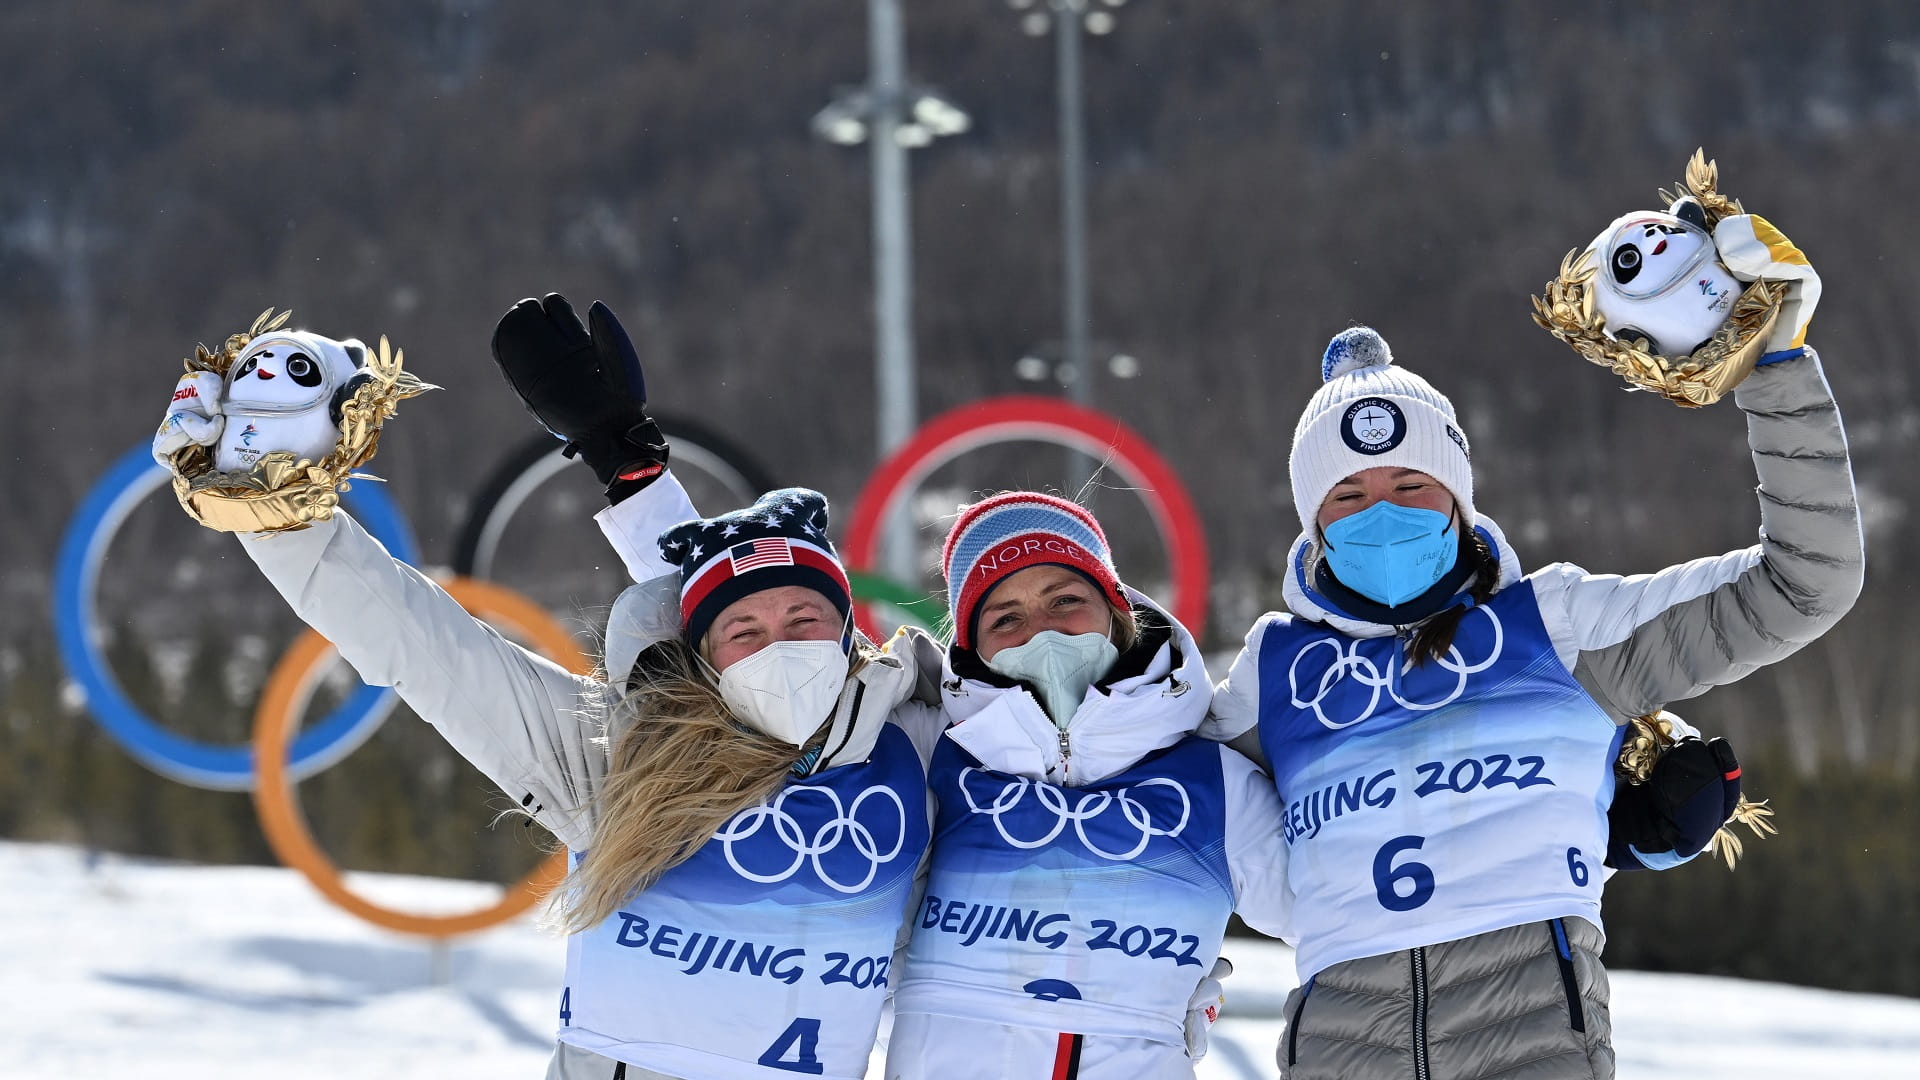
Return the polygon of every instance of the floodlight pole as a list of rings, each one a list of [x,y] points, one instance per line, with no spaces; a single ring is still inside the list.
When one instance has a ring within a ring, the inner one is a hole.
[[[907,151],[897,136],[905,95],[903,30],[897,0],[869,0],[870,89],[875,99],[870,136],[873,193],[872,212],[875,252],[876,381],[878,453],[882,460],[910,438],[915,424],[915,358],[911,324],[912,290],[910,259],[911,231],[907,190]]]
[[[883,461],[911,438],[916,422],[916,365],[912,327],[911,231],[908,198],[907,149],[897,136],[907,93],[904,71],[904,35],[898,0],[869,0],[870,91],[874,99],[869,137],[872,169],[872,222],[875,250],[876,406],[877,460]],[[914,538],[908,508],[901,506],[883,527],[881,564],[887,576],[898,582],[918,582]]]
[[[1064,359],[1072,374],[1067,390],[1070,401],[1089,406],[1093,398],[1093,370],[1088,361],[1090,321],[1086,257],[1087,221],[1085,198],[1085,140],[1081,61],[1082,27],[1078,4],[1070,2],[1056,6],[1057,91],[1061,150],[1061,193],[1063,241]]]

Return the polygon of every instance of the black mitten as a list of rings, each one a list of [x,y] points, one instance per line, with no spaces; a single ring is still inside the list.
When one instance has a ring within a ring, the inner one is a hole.
[[[582,325],[566,298],[556,293],[539,300],[522,299],[500,319],[492,339],[492,354],[502,373],[537,421],[568,444],[564,453],[586,461],[614,504],[638,491],[664,470],[668,457],[668,444],[646,411],[646,388],[639,358],[624,329],[607,306],[597,300],[588,311],[591,330]]]
[[[1729,743],[1720,737],[1705,742],[1689,736],[1665,751],[1654,764],[1646,782],[1640,785],[1619,784],[1609,811],[1610,834],[1607,864],[1619,870],[1667,869],[1686,861],[1705,849],[1717,831],[1732,817],[1741,793],[1741,770]]]

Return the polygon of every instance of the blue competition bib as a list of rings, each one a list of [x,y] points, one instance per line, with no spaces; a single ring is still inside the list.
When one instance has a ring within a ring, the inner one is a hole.
[[[1302,979],[1340,961],[1437,943],[1538,919],[1578,915],[1597,923],[1615,759],[1622,731],[1580,687],[1559,660],[1541,620],[1531,582],[1522,581],[1465,614],[1448,654],[1410,669],[1399,638],[1357,639],[1305,622],[1275,623],[1266,632],[1260,655],[1259,735],[1285,809]]]
[[[673,1075],[772,1077],[795,1072],[838,1078],[863,1075],[889,986],[893,947],[929,837],[924,773],[908,736],[891,723],[883,728],[871,759],[790,783],[767,802],[738,813],[699,850],[593,930],[571,937],[560,1033],[562,1041]]]
[[[1063,787],[987,770],[950,739],[940,741],[928,778],[939,802],[927,892],[915,919],[906,982],[895,1001],[898,1011],[956,1015],[1048,1030],[1179,1040],[1190,993],[1215,960],[1235,898],[1225,856],[1223,783],[1219,744],[1192,738],[1149,756],[1124,773],[1081,788]]]

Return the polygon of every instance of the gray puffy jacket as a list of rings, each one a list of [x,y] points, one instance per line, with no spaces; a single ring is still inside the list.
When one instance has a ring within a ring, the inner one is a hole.
[[[1553,564],[1530,576],[1555,652],[1582,689],[1617,723],[1735,680],[1792,654],[1830,629],[1853,604],[1862,586],[1865,550],[1841,418],[1814,353],[1806,356],[1762,367],[1739,387],[1734,398],[1747,417],[1750,447],[1759,478],[1760,543],[1754,547],[1686,562],[1647,576],[1594,575],[1569,564]],[[1514,925],[1458,940],[1330,964],[1288,1000],[1289,1027],[1277,1051],[1283,1075],[1301,1080],[1430,1077],[1452,1080],[1549,1080],[1613,1076],[1601,929],[1580,917]],[[1261,699],[1258,658],[1269,618],[1260,621],[1215,697],[1211,731],[1264,762],[1254,731]],[[1392,635],[1396,627],[1357,622],[1322,608],[1289,576],[1284,596],[1295,617],[1320,622],[1354,638]],[[1519,580],[1519,566],[1502,543],[1501,589]]]

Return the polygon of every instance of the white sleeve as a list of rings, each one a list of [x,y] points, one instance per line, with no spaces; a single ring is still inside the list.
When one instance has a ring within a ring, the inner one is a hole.
[[[1225,845],[1236,901],[1236,911],[1250,928],[1292,943],[1295,939],[1292,923],[1293,895],[1288,880],[1288,854],[1283,829],[1284,809],[1272,780],[1240,753],[1222,745],[1221,753],[1226,804]]]
[[[890,719],[906,733],[916,749],[923,769],[930,766],[932,756],[948,726],[948,717],[943,706],[931,703],[940,700],[939,680],[943,670],[943,651],[930,635],[917,628],[902,626],[885,646],[885,652],[912,666],[918,683],[914,696],[896,706]]]
[[[685,491],[669,468],[639,492],[598,512],[593,518],[627,568],[632,582],[643,583],[678,572],[678,568],[661,557],[657,542],[660,535],[671,527],[699,516]]]
[[[326,637],[369,685],[391,686],[459,752],[569,847],[585,848],[590,832],[589,807],[594,787],[605,773],[606,751],[597,743],[607,716],[603,683],[570,673],[557,664],[515,644],[469,614],[431,579],[393,557],[344,511],[303,530],[241,537],[244,549],[302,620]]]
[[[1268,613],[1257,620],[1246,636],[1243,648],[1233,661],[1226,677],[1215,687],[1209,715],[1197,731],[1201,736],[1218,741],[1230,741],[1253,729],[1259,717],[1260,692],[1258,667],[1263,641],[1268,628],[1288,616],[1278,613]]]

